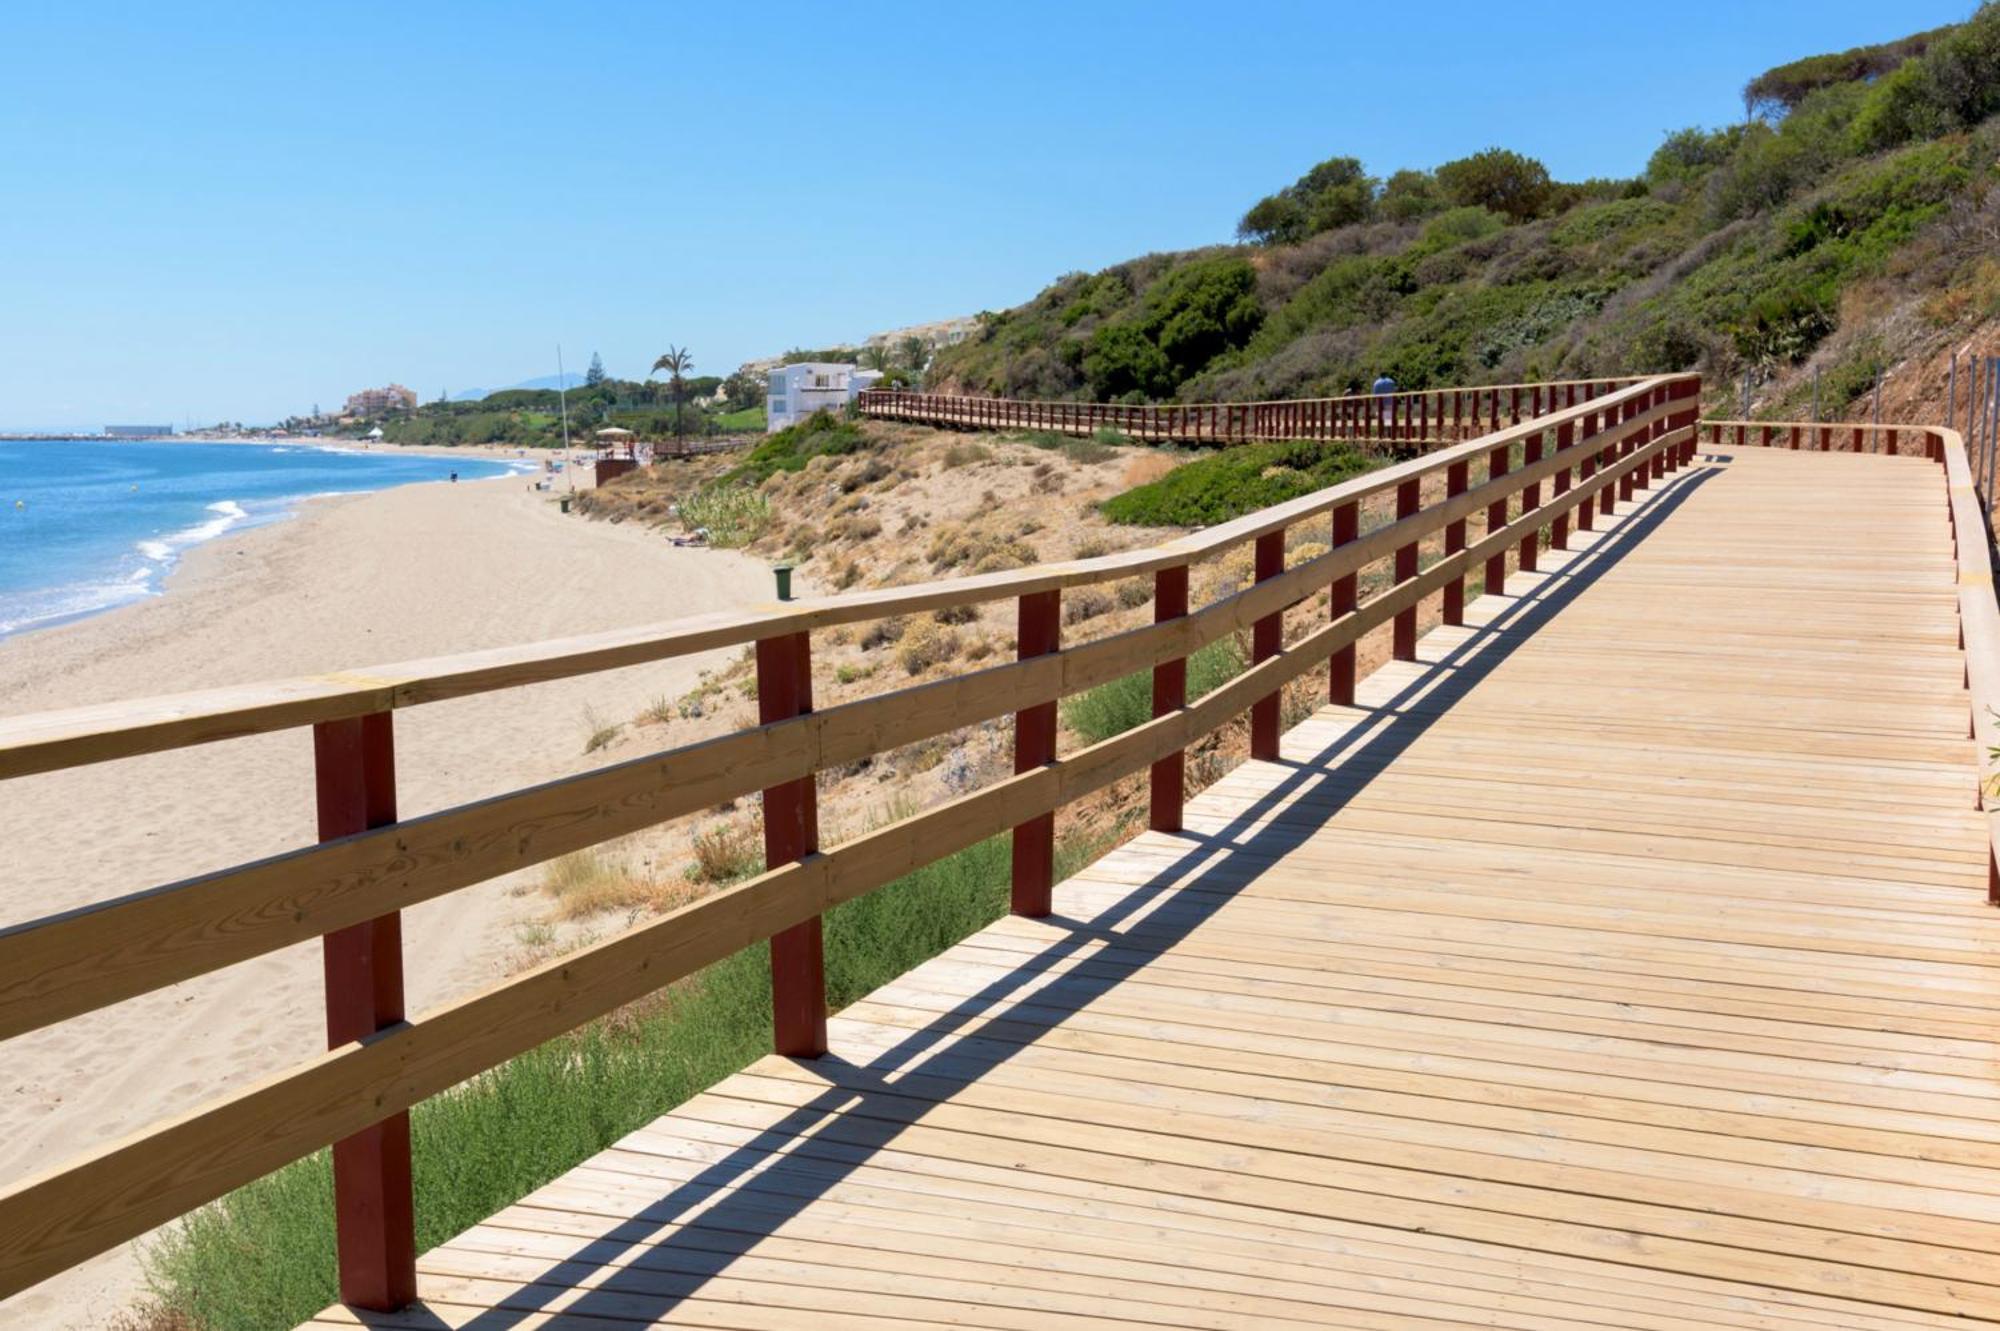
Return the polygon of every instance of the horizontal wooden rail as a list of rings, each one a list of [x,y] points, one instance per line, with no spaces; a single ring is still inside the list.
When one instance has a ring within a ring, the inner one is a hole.
[[[1447,450],[1369,472],[1353,480],[1158,546],[1090,559],[865,592],[763,605],[628,629],[278,681],[72,708],[0,720],[0,779],[280,730],[751,644],[766,637],[1122,580],[1213,557],[1254,537],[1394,489],[1412,476],[1428,475],[1462,454]],[[1572,409],[1561,409],[1484,435],[1474,453],[1514,444],[1592,410],[1603,412],[1641,398],[1656,381],[1649,380]]]
[[[1493,385],[1255,402],[1142,405],[1030,400],[870,389],[857,396],[857,408],[865,416],[959,428],[1047,432],[1083,437],[1108,429],[1146,442],[1235,443],[1311,440],[1431,444],[1466,440],[1639,383],[1632,377],[1530,384]]]
[[[1956,430],[1935,428],[1928,432],[1935,442],[1937,459],[1943,464],[1955,551],[1960,637],[1966,664],[1965,679],[1970,701],[1970,733],[1975,743],[1980,776],[1974,805],[1983,811],[1988,829],[1988,901],[2000,905],[2000,709],[2000,630],[2000,603],[1996,603],[1994,580],[1995,553],[1985,505],[1978,488],[1962,435]]]
[[[1934,427],[1894,424],[1728,420],[1704,420],[1700,427],[1700,442],[1712,446],[1760,447],[1806,451],[1931,455],[1937,431]]]
[[[754,942],[792,937],[781,975],[793,1052],[811,1054],[824,1000],[815,978],[821,913],[991,835],[1031,828],[1076,798],[1167,762],[1235,715],[1266,712],[1281,686],[1329,662],[1336,682],[1356,640],[1513,550],[1686,461],[1693,450],[1698,380],[1653,379],[1144,552],[708,618],[657,630],[134,705],[4,723],[18,771],[33,771],[349,716],[374,715],[384,738],[390,708],[752,640],[788,682],[759,727],[382,827],[356,803],[361,830],[275,857],[0,931],[0,1039],[316,936],[380,924],[416,902],[755,791],[782,790],[830,767],[998,716],[1038,714],[1064,696],[1144,669],[1175,666],[1206,644],[1261,625],[1259,653],[1243,674],[1193,704],[1169,705],[1137,728],[1068,756],[1032,751],[1015,776],[832,849],[819,849],[809,799],[794,830],[769,838],[771,867],[761,876],[412,1021],[363,1015],[362,1033],[320,1057],[0,1192],[0,1297],[87,1258],[327,1144],[347,1148],[423,1099]],[[1258,583],[1201,608],[1075,648],[1046,641],[1014,663],[813,712],[804,670],[811,628],[1003,597],[1033,598],[1045,619],[1064,588],[1151,573],[1184,580],[1189,564],[1253,540],[1267,548]],[[1482,511],[1489,529],[1423,569],[1399,559],[1394,583],[1363,603],[1339,595],[1364,569]],[[409,1236],[392,1234],[352,1262],[343,1212],[342,1297],[376,1307],[406,1285],[396,1264]],[[1329,621],[1287,647],[1273,619],[1326,586],[1337,588]],[[1313,559],[1283,567],[1287,529],[1330,517],[1336,544]],[[1402,496],[1396,520],[1360,533],[1358,504],[1393,490]],[[1017,910],[1046,901],[1048,864],[1038,866],[1016,889]],[[1433,473],[1459,477],[1429,502],[1409,499]],[[1478,461],[1489,474],[1476,486],[1463,473]],[[364,1178],[377,1192],[394,1171]]]

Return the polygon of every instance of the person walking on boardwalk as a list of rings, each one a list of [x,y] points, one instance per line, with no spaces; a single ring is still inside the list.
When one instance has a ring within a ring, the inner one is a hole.
[[[1391,398],[1398,388],[1397,382],[1385,371],[1372,383],[1372,393],[1380,399],[1379,414],[1382,425],[1386,428],[1392,420],[1393,408]]]

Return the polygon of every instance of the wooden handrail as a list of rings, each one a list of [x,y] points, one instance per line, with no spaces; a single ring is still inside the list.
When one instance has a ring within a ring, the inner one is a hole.
[[[1145,440],[1238,443],[1305,439],[1434,443],[1475,437],[1500,426],[1503,410],[1509,424],[1521,423],[1524,391],[1530,418],[1555,408],[1558,397],[1566,407],[1642,382],[1630,377],[1523,384],[1464,386],[1316,398],[1217,403],[1143,405],[1035,400],[869,389],[856,396],[857,410],[870,417],[966,428],[1044,431],[1083,437],[1107,427]]]
[[[1768,421],[1741,419],[1712,419],[1701,421],[1700,429],[1705,442],[1719,446],[1753,446],[1805,451],[1901,453],[1901,436],[1928,440],[1936,434],[1936,428],[1898,423]]]
[[[1208,558],[1269,531],[1393,489],[1459,458],[1514,444],[1558,424],[1635,401],[1664,377],[1494,431],[1476,442],[1379,469],[1338,485],[1155,547],[1013,571],[764,605],[628,629],[270,682],[59,710],[0,720],[0,779],[252,735],[749,644],[766,637],[1121,580]]]
[[[1246,671],[1192,705],[1157,706],[1154,720],[1068,756],[1038,756],[1012,777],[829,850],[815,847],[811,827],[778,847],[765,874],[410,1021],[399,1017],[274,1077],[0,1191],[0,1298],[326,1145],[341,1146],[435,1093],[756,942],[813,930],[794,967],[817,963],[816,921],[825,910],[1011,827],[1017,835],[1083,794],[1167,762],[1235,715],[1263,710],[1283,685],[1330,661],[1337,694],[1341,659],[1360,638],[1575,512],[1584,514],[1692,457],[1698,379],[1658,378],[1143,552],[723,616],[624,635],[513,649],[385,670],[99,709],[3,723],[21,772],[370,713],[386,724],[389,708],[740,642],[795,640],[794,673],[804,668],[811,628],[1001,597],[1058,596],[1063,588],[1148,572],[1184,576],[1189,563],[1257,539],[1281,556],[1254,585],[1211,604],[1110,638],[814,712],[803,689],[765,725],[419,818],[376,826],[357,803],[358,831],[276,857],[0,930],[0,1038],[306,939],[393,919],[404,906],[740,795],[806,781],[818,770],[1010,712],[1019,715],[1144,667],[1167,668],[1227,634],[1260,623],[1483,507],[1501,514],[1479,541],[1453,549],[1425,570],[1399,562],[1397,581],[1364,603],[1336,599],[1330,621],[1288,647],[1266,638]],[[1485,458],[1491,473],[1362,536],[1356,524],[1361,500]],[[1283,533],[1301,520],[1331,515],[1337,544],[1304,564],[1282,567]],[[783,977],[801,1010],[795,1052],[810,1053],[812,1006],[825,1000],[795,967]],[[375,1284],[350,1285],[344,1258],[342,1290],[407,1287],[390,1270]],[[1512,495],[1539,500],[1505,521]],[[1527,461],[1509,471],[1505,459],[1518,442]],[[1556,448],[1534,459],[1532,449],[1553,433]]]

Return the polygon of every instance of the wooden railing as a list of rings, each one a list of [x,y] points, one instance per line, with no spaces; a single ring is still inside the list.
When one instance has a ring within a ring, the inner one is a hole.
[[[1716,446],[1761,447],[1799,451],[1829,451],[1897,454],[1910,453],[1935,458],[1936,439],[1942,431],[1935,427],[1893,424],[1708,420],[1700,424],[1702,442]]]
[[[866,389],[857,398],[858,411],[869,417],[960,428],[1037,431],[1084,437],[1109,429],[1137,440],[1224,444],[1295,440],[1340,440],[1362,442],[1459,442],[1557,410],[1578,405],[1641,381],[1622,378],[1531,384],[1517,384],[1258,402],[1169,405],[1128,405],[1082,402],[1039,401]]]
[[[1959,629],[1970,709],[1968,728],[1977,750],[1978,778],[1972,801],[1985,815],[1988,831],[1988,901],[2000,905],[2000,602],[1996,602],[1994,583],[1995,550],[1985,504],[1961,432],[1948,428],[1902,424],[1841,424],[1715,420],[1700,423],[1702,443],[1716,447],[1764,447],[1789,450],[1870,453],[1928,458],[1942,466],[1954,551]]]
[[[1544,536],[1555,546],[1693,455],[1699,380],[1652,378],[1154,548],[1004,573],[716,614],[643,629],[251,686],[0,720],[0,779],[311,724],[322,843],[0,931],[0,1040],[319,936],[325,941],[330,1051],[0,1191],[0,1297],[23,1288],[324,1146],[332,1145],[342,1299],[359,1307],[394,1308],[415,1292],[407,1111],[417,1102],[752,944],[770,939],[777,1050],[807,1057],[825,1050],[821,914],[959,849],[1012,830],[1014,910],[1031,916],[1049,910],[1055,810],[1120,778],[1150,771],[1152,827],[1180,827],[1186,747],[1246,711],[1255,758],[1277,756],[1280,687],[1324,665],[1332,701],[1353,700],[1358,638],[1391,623],[1397,656],[1413,656],[1420,602],[1441,594],[1448,622],[1462,618],[1467,575],[1499,591],[1510,554],[1531,569]],[[767,872],[413,1020],[402,1013],[399,911],[428,899],[761,790]],[[754,642],[759,726],[405,821],[396,819],[392,724],[395,709]],[[830,626],[1006,598],[1018,601],[1017,661],[815,711],[808,636]],[[1016,775],[832,848],[818,845],[815,773],[1010,713],[1016,717]],[[1067,756],[1054,752],[1059,698],[1149,668],[1154,676],[1153,720]],[[1138,576],[1155,579],[1154,624],[1066,649],[1058,641],[1064,590]],[[1195,703],[1186,702],[1186,658],[1201,647],[1247,628],[1254,646],[1247,670]],[[1189,566],[1247,543],[1255,544],[1255,584],[1197,609],[1188,608]],[[1320,587],[1332,588],[1330,620],[1285,647],[1281,616]],[[1328,518],[1333,548],[1287,568],[1287,533]],[[1392,559],[1395,581],[1363,602],[1357,595],[1364,566]],[[1363,532],[1361,504],[1394,494],[1395,519]],[[1419,541],[1442,530],[1443,555],[1420,570]],[[1472,515],[1485,515],[1486,533],[1468,542]]]

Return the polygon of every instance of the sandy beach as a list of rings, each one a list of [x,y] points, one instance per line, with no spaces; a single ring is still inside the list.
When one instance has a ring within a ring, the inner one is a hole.
[[[515,477],[313,501],[294,519],[224,537],[190,551],[161,596],[88,620],[0,641],[0,715],[361,666],[625,626],[769,600],[772,580],[762,564],[727,552],[675,548],[657,535],[560,514],[552,496]],[[0,1044],[0,1179],[9,1183],[324,1049],[319,946],[314,942]],[[0,788],[0,841],[9,851],[0,886],[0,925],[13,924],[312,842],[314,835],[310,733],[300,730],[12,781]],[[714,658],[693,658],[411,709],[396,716],[399,811],[408,816],[577,771],[605,760],[583,752],[594,718],[625,722],[655,699],[690,689]],[[415,908],[404,919],[409,1003],[416,1013],[502,975],[536,906],[524,882],[503,879]],[[98,1328],[142,1286],[129,1248],[88,1264],[0,1305],[0,1328]]]

